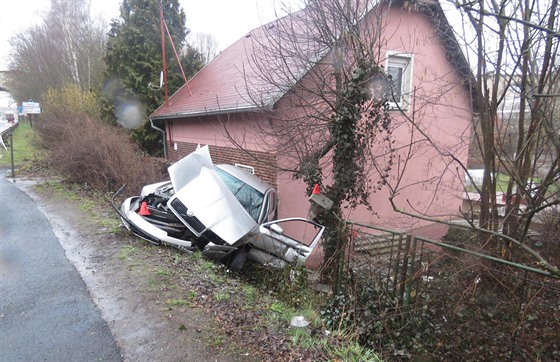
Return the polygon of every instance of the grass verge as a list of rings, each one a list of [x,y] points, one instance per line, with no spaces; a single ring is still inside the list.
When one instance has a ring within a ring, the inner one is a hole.
[[[33,143],[34,143],[35,135],[34,130],[27,121],[21,121],[13,131],[13,140],[14,148],[13,152],[14,158],[14,165],[19,166],[26,162],[36,159],[38,155]],[[11,152],[8,135],[4,135],[6,142],[7,150],[0,146],[0,166],[11,166]]]
[[[119,251],[116,257],[126,268],[129,278],[141,278],[146,281],[143,291],[146,299],[159,306],[160,317],[173,322],[179,331],[187,325],[181,318],[191,309],[202,310],[212,322],[212,326],[205,327],[208,331],[207,345],[211,348],[219,348],[222,352],[240,350],[260,360],[288,361],[299,360],[325,360],[378,361],[376,354],[356,344],[355,340],[337,331],[330,333],[326,329],[319,315],[325,295],[320,295],[309,286],[306,273],[303,269],[285,270],[274,270],[250,263],[239,273],[232,273],[221,264],[210,261],[198,253],[190,254],[165,246],[158,247],[122,232],[117,233],[121,221],[109,206],[109,195],[59,181],[50,181],[34,187],[44,194],[78,203],[89,221],[105,233],[118,236]],[[290,327],[291,318],[302,315],[310,324],[304,328]]]

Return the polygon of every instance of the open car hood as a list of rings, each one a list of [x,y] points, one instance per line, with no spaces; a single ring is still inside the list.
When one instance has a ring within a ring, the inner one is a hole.
[[[175,193],[168,204],[174,213],[182,219],[174,206],[174,199],[178,199],[188,210],[189,215],[193,216],[208,229],[229,244],[233,244],[258,226],[257,224],[227,187],[216,172],[207,146],[198,149],[169,167],[168,170]],[[186,220],[181,220],[187,227],[192,228]]]

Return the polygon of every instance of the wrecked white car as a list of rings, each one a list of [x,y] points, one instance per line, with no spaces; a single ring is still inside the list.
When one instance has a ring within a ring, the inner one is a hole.
[[[303,264],[318,244],[324,230],[323,226],[303,218],[291,218],[275,220],[277,212],[277,194],[275,189],[257,177],[242,169],[227,164],[213,165],[207,146],[203,147],[169,167],[170,181],[162,182],[145,186],[139,196],[127,198],[120,207],[114,206],[127,228],[139,237],[156,244],[164,243],[190,252],[199,251],[208,258],[222,261],[232,270],[239,270],[248,258],[265,265],[281,268],[289,264]],[[113,200],[121,192],[122,188],[114,195]]]

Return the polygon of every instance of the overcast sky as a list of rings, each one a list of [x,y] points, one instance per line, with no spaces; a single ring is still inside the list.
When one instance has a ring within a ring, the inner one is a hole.
[[[202,32],[212,34],[219,42],[219,51],[230,45],[250,30],[274,19],[274,0],[179,0],[187,16],[187,27],[194,33]],[[49,8],[50,0],[0,0],[0,70],[5,70],[10,51],[8,39],[17,32],[39,22],[43,15]],[[118,17],[121,0],[91,0],[92,16],[101,16],[108,20]]]

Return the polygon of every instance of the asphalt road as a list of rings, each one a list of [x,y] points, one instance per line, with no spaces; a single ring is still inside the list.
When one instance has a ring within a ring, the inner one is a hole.
[[[121,352],[112,336],[107,323],[102,319],[101,312],[91,299],[87,288],[77,271],[67,258],[48,221],[30,198],[7,180],[5,169],[0,169],[0,350],[0,362],[17,361],[122,361]]]

